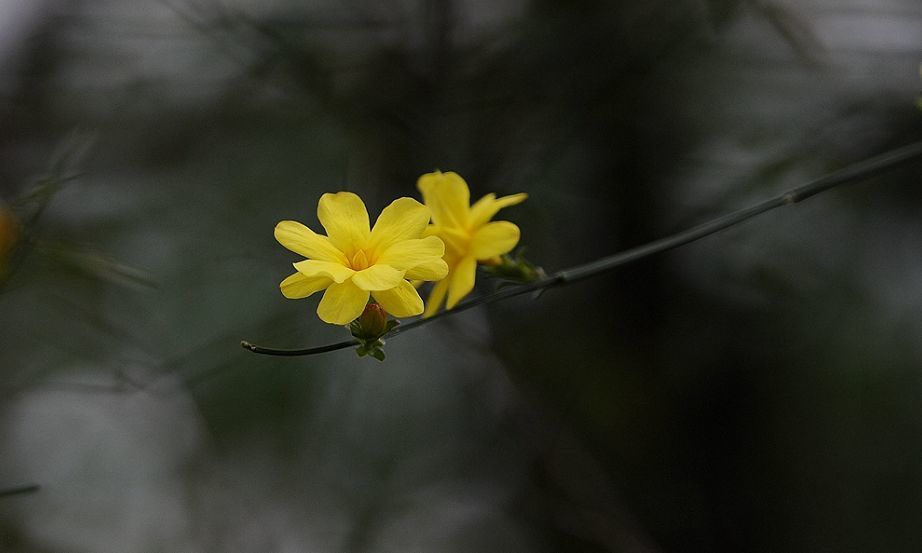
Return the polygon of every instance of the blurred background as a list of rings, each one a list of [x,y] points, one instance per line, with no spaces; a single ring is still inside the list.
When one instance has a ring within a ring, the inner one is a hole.
[[[922,194],[919,162],[766,215],[714,237],[577,284],[465,312],[392,339],[384,364],[343,351],[305,358],[258,357],[239,348],[241,338],[276,347],[302,347],[346,339],[346,332],[316,319],[316,299],[286,301],[277,289],[296,257],[272,239],[276,221],[295,218],[318,230],[315,205],[322,192],[348,189],[361,194],[373,215],[397,196],[416,195],[415,178],[436,168],[457,171],[469,181],[473,196],[527,192],[530,200],[500,215],[520,225],[528,257],[552,272],[630,247],[781,192],[821,174],[922,137],[922,113],[914,105],[922,83],[922,5],[916,0],[395,1],[347,0],[0,0],[0,475],[0,490],[36,483],[38,492],[0,495],[0,550],[12,552],[555,552],[922,551]],[[481,278],[481,294],[496,285]]]

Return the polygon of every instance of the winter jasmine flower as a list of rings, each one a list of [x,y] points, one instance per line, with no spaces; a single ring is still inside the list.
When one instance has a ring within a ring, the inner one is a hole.
[[[429,209],[415,200],[407,197],[397,199],[383,210],[373,228],[369,228],[369,218],[365,205],[357,195],[349,192],[325,193],[318,203],[318,218],[328,235],[317,234],[303,224],[293,221],[282,221],[275,227],[275,238],[286,248],[307,258],[293,264],[296,271],[280,283],[281,294],[290,299],[304,298],[324,289],[317,311],[320,319],[330,324],[345,325],[360,317],[370,297],[394,317],[407,317],[422,314],[424,306],[422,299],[408,280],[439,281],[448,274],[448,266],[442,258],[445,251],[444,243],[436,236],[424,236],[430,217]]]
[[[436,313],[447,296],[446,308],[451,309],[474,288],[477,263],[494,262],[498,257],[511,251],[519,241],[520,233],[519,227],[509,221],[491,221],[492,217],[502,208],[522,203],[528,194],[522,193],[497,198],[494,193],[486,194],[471,206],[468,184],[455,172],[444,173],[437,171],[420,176],[417,184],[426,205],[431,210],[433,223],[426,231],[428,235],[439,237],[446,244],[444,258],[449,268],[449,276],[435,285],[427,302],[424,316],[428,317]]]

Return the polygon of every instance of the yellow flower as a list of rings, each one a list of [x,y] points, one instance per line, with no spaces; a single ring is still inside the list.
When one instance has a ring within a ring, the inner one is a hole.
[[[451,309],[474,288],[477,261],[489,261],[512,250],[519,241],[520,231],[516,225],[507,221],[489,221],[500,209],[521,203],[527,198],[527,194],[521,193],[498,198],[492,193],[486,195],[470,206],[470,192],[467,184],[457,173],[436,171],[420,177],[417,184],[426,205],[431,210],[433,223],[427,230],[427,234],[437,236],[446,244],[445,259],[449,267],[449,276],[434,286],[427,303],[424,318],[436,313],[447,295],[446,309]]]
[[[282,221],[275,228],[275,237],[282,246],[309,259],[294,263],[296,272],[280,283],[281,294],[290,299],[304,298],[325,289],[317,311],[320,318],[327,323],[342,325],[350,323],[362,313],[370,296],[388,312],[396,317],[408,317],[421,314],[424,306],[419,294],[407,279],[430,281],[440,280],[446,276],[449,268],[443,260],[444,244],[435,236],[423,237],[430,218],[430,210],[415,200],[407,197],[397,199],[382,211],[373,228],[369,230],[369,218],[365,205],[357,195],[347,192],[323,194],[318,205],[318,217],[328,236],[316,234],[303,224],[293,221]]]

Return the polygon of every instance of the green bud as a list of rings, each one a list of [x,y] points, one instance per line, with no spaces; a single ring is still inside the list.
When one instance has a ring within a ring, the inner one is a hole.
[[[382,362],[385,358],[383,349],[384,343],[383,336],[399,324],[398,320],[388,320],[388,314],[379,304],[372,302],[367,304],[362,314],[349,325],[351,333],[359,342],[356,352],[359,357],[370,356]]]

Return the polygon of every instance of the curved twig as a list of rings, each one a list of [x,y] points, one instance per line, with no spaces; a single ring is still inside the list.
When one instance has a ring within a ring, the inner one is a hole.
[[[360,343],[356,340],[352,340],[321,346],[299,349],[283,349],[267,348],[253,344],[245,340],[241,342],[241,347],[255,353],[278,356],[303,356],[329,352],[354,346]]]

